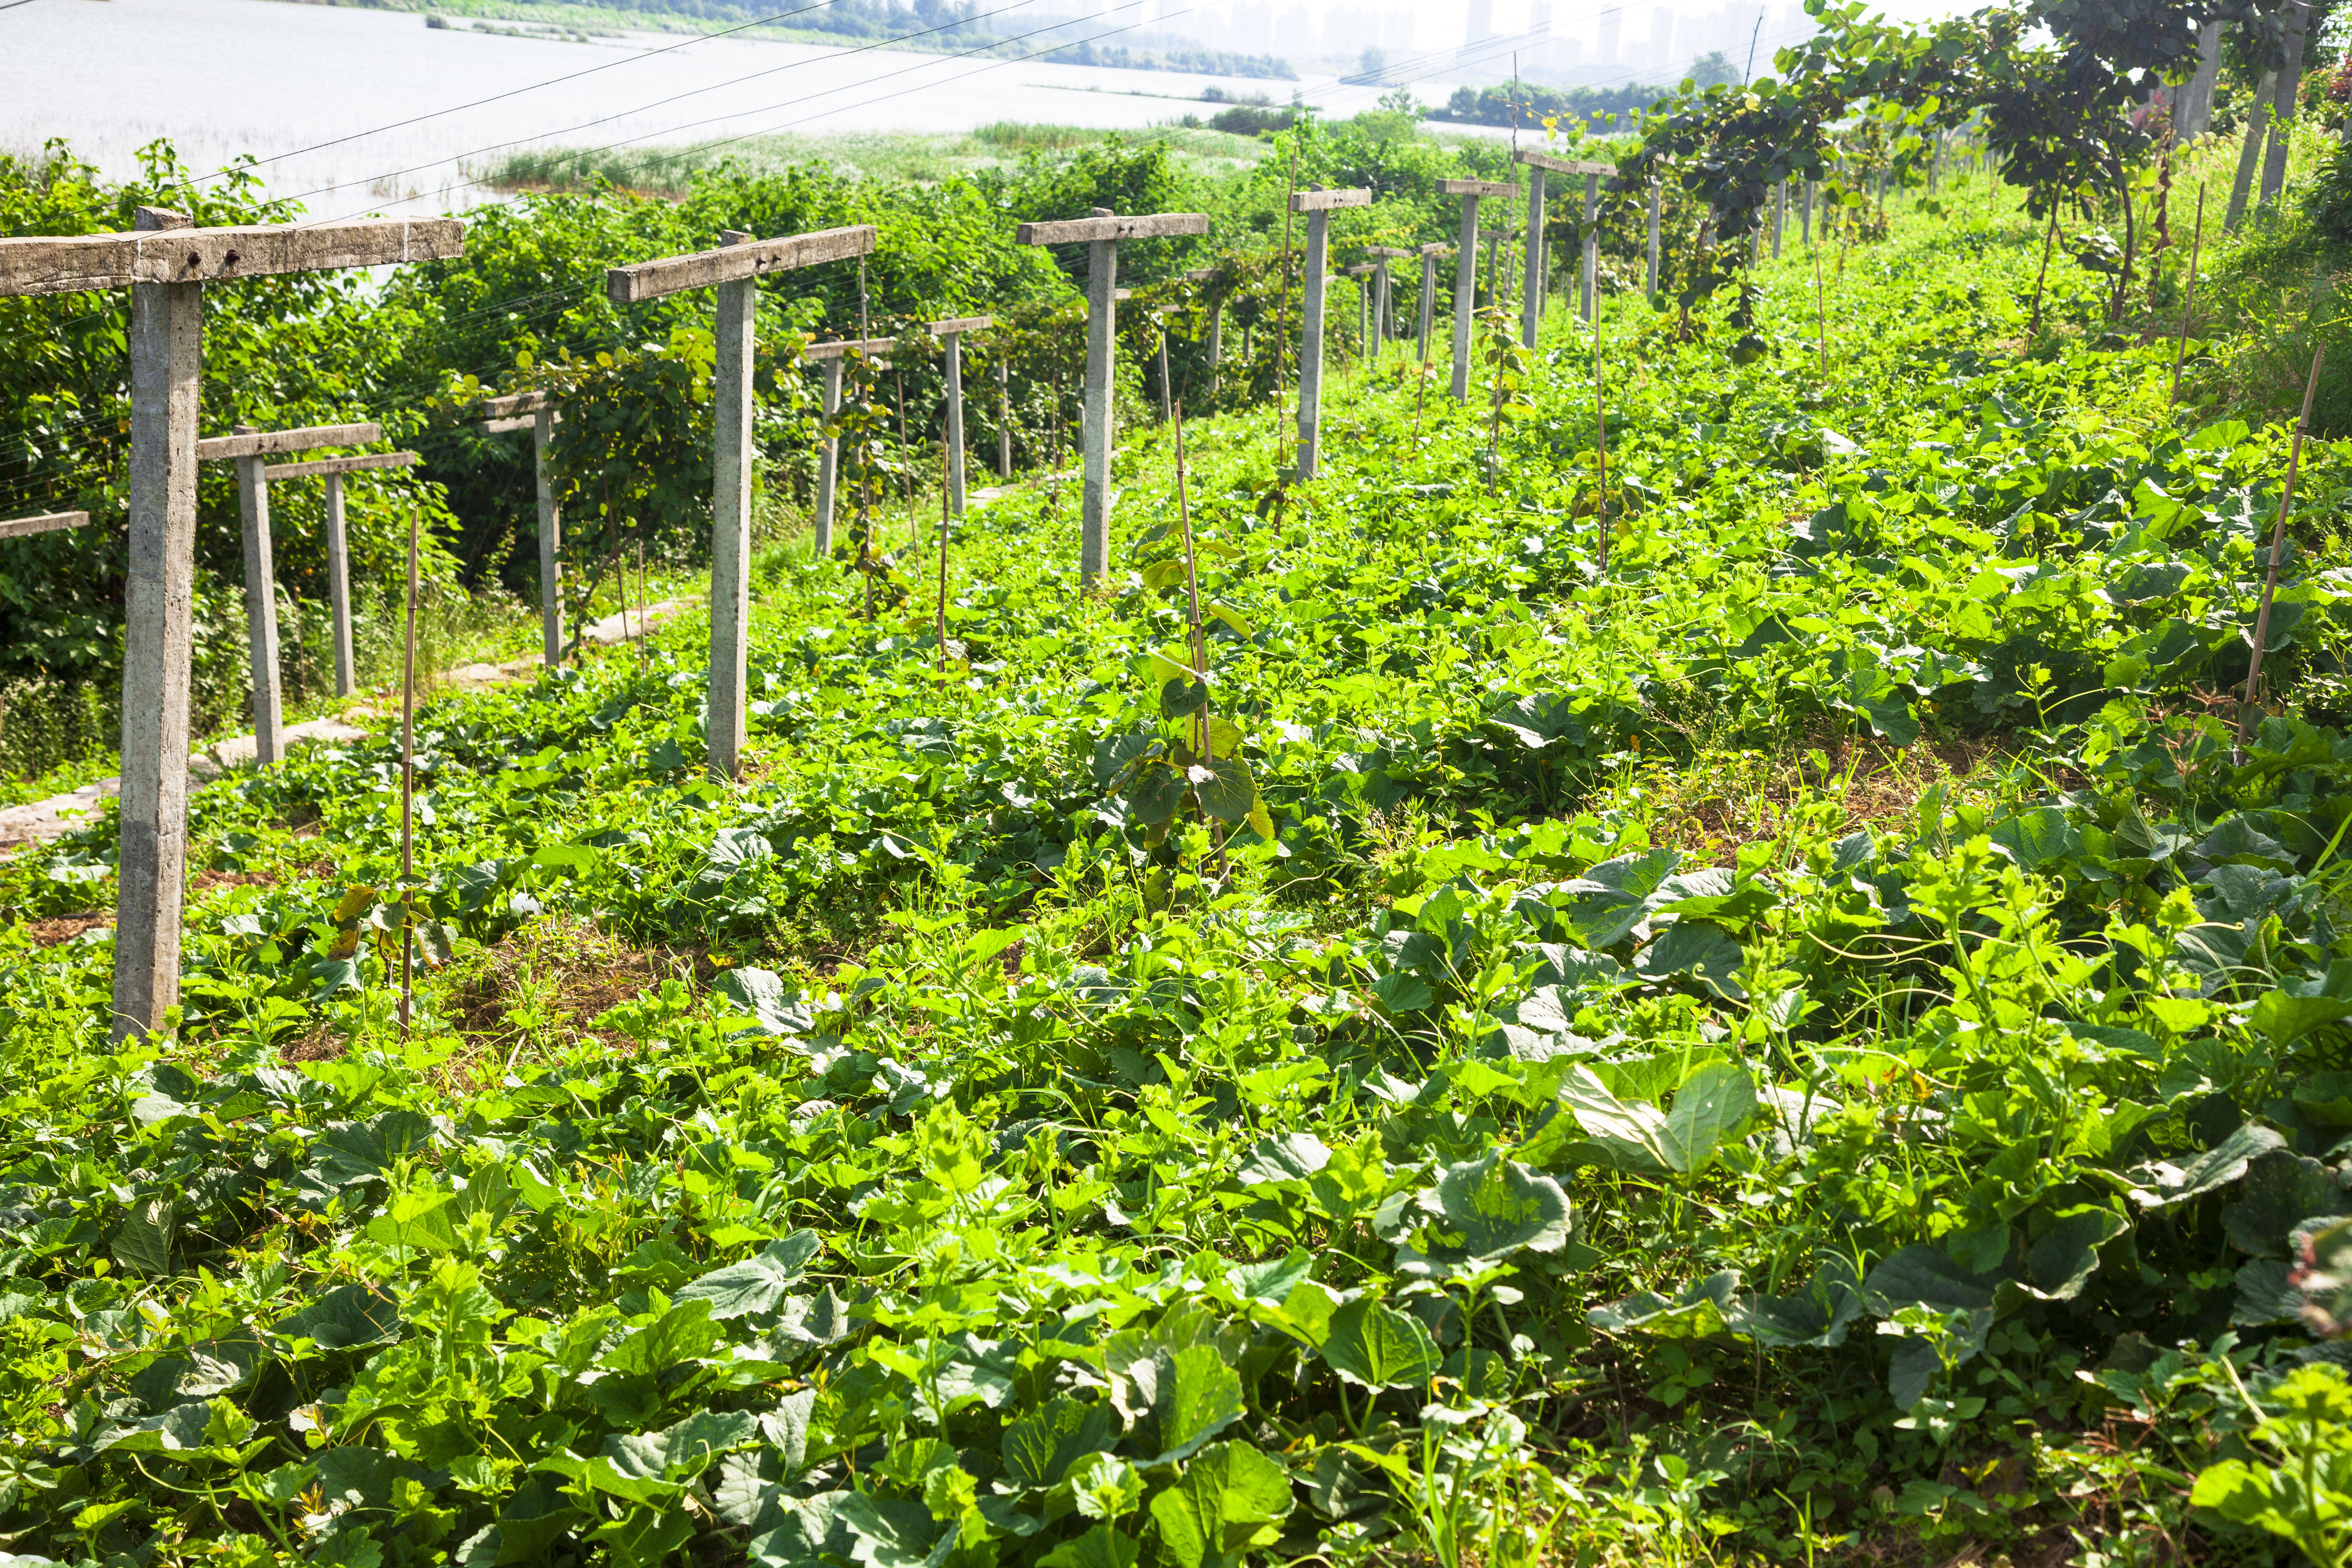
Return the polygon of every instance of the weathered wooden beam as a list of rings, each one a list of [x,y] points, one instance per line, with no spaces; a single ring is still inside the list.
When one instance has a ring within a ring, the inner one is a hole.
[[[928,331],[934,337],[948,337],[957,333],[987,330],[995,325],[992,316],[974,316],[933,321],[928,324]]]
[[[1197,284],[1211,281],[1216,275],[1216,268],[1200,268],[1188,270],[1181,276],[1186,280]]]
[[[872,225],[857,225],[804,234],[726,245],[714,249],[656,259],[607,269],[607,294],[614,304],[629,304],[689,289],[709,287],[873,253],[877,232]]]
[[[1446,195],[1476,198],[1501,198],[1517,195],[1519,187],[1514,184],[1457,179],[1447,179],[1440,182],[1440,193]]]
[[[1303,481],[1316,478],[1319,463],[1319,426],[1330,213],[1337,209],[1370,205],[1373,193],[1364,187],[1332,191],[1312,188],[1291,195],[1290,209],[1307,216],[1307,230],[1304,265],[1297,417],[1298,448],[1297,477]]]
[[[1328,190],[1315,188],[1293,193],[1289,198],[1289,210],[1296,213],[1328,212],[1337,209],[1367,206],[1372,204],[1373,193],[1370,188],[1358,187]]]
[[[1207,214],[1189,213],[1119,216],[1104,212],[1086,218],[1020,223],[1016,228],[1016,243],[1023,245],[1114,242],[1124,240],[1208,234],[1211,222]]]
[[[0,237],[0,295],[32,295],[115,289],[143,283],[193,283],[462,257],[463,225],[457,219],[372,218],[321,225],[279,225],[209,227],[171,226],[152,230],[56,237]]]
[[[1514,161],[1531,169],[1571,175],[1612,175],[1617,172],[1614,163],[1585,160],[1573,160],[1528,150],[1520,150],[1514,154]]]
[[[1417,254],[1414,250],[1390,247],[1367,247],[1363,253],[1376,258],[1406,258]]]
[[[200,461],[262,457],[326,447],[366,445],[383,439],[381,426],[375,422],[262,432],[250,430],[229,436],[199,440],[195,445],[195,458]]]
[[[713,379],[714,484],[707,712],[708,765],[714,776],[730,781],[739,776],[747,738],[748,637],[751,494],[755,463],[753,447],[756,284],[759,269],[749,266],[737,272],[722,265],[698,269],[718,283]],[[861,226],[855,244],[844,238],[815,247],[809,259],[831,259],[871,251],[874,229]],[[756,242],[747,231],[723,233],[725,247],[754,257],[780,242]]]
[[[534,390],[522,393],[480,399],[471,405],[468,416],[487,420],[534,413],[553,404],[555,399],[552,394],[544,390]]]
[[[1026,246],[1081,242],[1088,244],[1087,376],[1082,405],[1083,476],[1079,574],[1082,591],[1101,583],[1108,573],[1114,393],[1112,379],[1116,305],[1126,292],[1116,288],[1117,250],[1119,240],[1208,233],[1210,221],[1206,214],[1118,215],[1098,206],[1085,219],[1021,224],[1016,230],[1016,241]]]
[[[86,526],[91,519],[87,511],[69,511],[32,516],[0,521],[0,538],[16,538]]]
[[[841,340],[812,343],[803,350],[803,359],[814,362],[837,361],[849,353],[855,352],[869,355],[884,353],[897,346],[897,339],[884,337],[860,340]]]
[[[491,435],[509,433],[535,428],[538,417],[533,414],[515,416],[485,420],[479,427],[483,433]]]
[[[419,454],[413,451],[398,451],[388,453],[376,453],[264,467],[261,477],[269,481],[339,475],[359,471],[407,468],[420,460]]]

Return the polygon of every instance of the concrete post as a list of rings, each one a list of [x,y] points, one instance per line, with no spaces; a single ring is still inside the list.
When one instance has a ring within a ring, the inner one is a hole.
[[[607,299],[622,307],[688,289],[713,287],[717,292],[714,373],[713,524],[709,667],[708,677],[708,764],[714,775],[732,779],[739,772],[744,739],[752,457],[751,447],[756,279],[771,272],[871,254],[876,232],[871,225],[756,241],[744,231],[725,231],[718,248],[607,269]]]
[[[1297,475],[1302,481],[1315,478],[1318,468],[1320,390],[1323,367],[1329,214],[1339,208],[1369,205],[1373,196],[1368,188],[1328,190],[1317,186],[1291,195],[1289,210],[1307,216],[1307,237],[1302,279],[1302,334],[1299,364],[1297,419],[1298,440]]]
[[[1113,360],[1115,339],[1117,241],[1106,238],[1088,241],[1089,264],[1087,376],[1082,403],[1083,470],[1080,561],[1081,590],[1099,585],[1107,575],[1108,552],[1109,476],[1114,416]],[[1095,216],[1110,216],[1109,209],[1096,209]]]
[[[1207,349],[1209,374],[1208,392],[1213,399],[1221,390],[1222,335],[1225,300],[1221,294],[1213,297],[1211,303]]]
[[[820,441],[815,503],[814,558],[820,560],[827,558],[832,551],[832,535],[836,502],[838,438],[828,435]],[[843,360],[837,356],[824,360],[822,416],[828,427],[840,410],[844,369]]]
[[[1654,300],[1659,289],[1661,264],[1661,229],[1663,197],[1663,184],[1654,184],[1650,192],[1647,219],[1647,268],[1645,293]]]
[[[462,254],[462,225],[454,219],[373,219],[322,224],[194,227],[183,213],[142,207],[131,233],[0,238],[0,297],[130,288],[132,299],[128,342],[132,399],[125,606],[122,759],[112,1034],[115,1039],[160,1028],[176,999],[184,874],[198,402],[201,374],[201,289],[204,282],[454,258]]]
[[[112,1037],[156,1030],[177,1000],[185,864],[197,427],[201,375],[201,283],[133,283],[129,342],[132,391],[118,877]],[[137,215],[137,231],[186,228],[191,220],[177,213],[142,207]]]
[[[1772,258],[1776,260],[1781,258],[1788,195],[1788,183],[1785,178],[1775,186],[1773,216],[1770,239]]]
[[[1542,234],[1545,207],[1545,168],[1538,163],[1528,169],[1528,233],[1526,237],[1525,282],[1521,305],[1521,334],[1523,346],[1531,350],[1536,344],[1540,320],[1543,279],[1542,266]]]
[[[326,476],[326,525],[336,689],[339,698],[353,695],[355,682],[350,612],[348,560],[342,474],[333,472]]]
[[[1328,246],[1328,210],[1308,213],[1303,270],[1302,335],[1298,372],[1297,476],[1303,481],[1316,477],[1318,464],[1320,383],[1323,365]]]
[[[1813,243],[1813,210],[1817,182],[1809,179],[1803,182],[1801,192],[1801,232],[1809,251]]]
[[[745,276],[718,282],[714,378],[713,521],[708,703],[708,766],[713,774],[729,780],[738,776],[747,729],[745,689],[747,679],[751,499],[752,477],[751,433],[756,278]],[[727,247],[746,245],[754,237],[749,232],[728,230],[720,237]]]
[[[1452,338],[1454,355],[1452,394],[1457,402],[1467,402],[1472,328],[1475,309],[1475,277],[1479,243],[1478,213],[1479,192],[1473,190],[1463,193],[1461,228],[1458,244],[1455,292]],[[1456,184],[1473,185],[1484,183],[1447,181],[1445,186]]]
[[[1370,268],[1358,268],[1349,269],[1358,281],[1360,358],[1368,364],[1372,361],[1372,279]]]
[[[945,420],[948,452],[946,503],[950,516],[961,518],[966,510],[968,477],[961,383],[961,337],[966,331],[982,330],[993,324],[991,317],[956,318],[929,323],[929,331],[943,342],[945,353]]]
[[[551,670],[561,664],[563,655],[561,553],[561,525],[550,459],[557,412],[551,405],[534,412],[532,428],[542,626],[542,654],[544,667]]]
[[[276,591],[263,457],[257,454],[236,458],[247,619],[252,717],[257,741],[257,763],[266,768],[282,760],[283,751]],[[257,426],[236,426],[236,435],[259,435]]]

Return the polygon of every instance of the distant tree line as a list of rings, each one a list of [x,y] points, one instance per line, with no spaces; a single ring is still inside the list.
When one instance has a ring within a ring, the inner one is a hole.
[[[1432,121],[1502,127],[1538,127],[1545,118],[1580,119],[1595,129],[1602,127],[1604,116],[1622,115],[1669,98],[1672,89],[1638,83],[1605,88],[1578,86],[1561,89],[1514,81],[1479,89],[1459,87],[1444,106],[1428,109],[1423,117]]]

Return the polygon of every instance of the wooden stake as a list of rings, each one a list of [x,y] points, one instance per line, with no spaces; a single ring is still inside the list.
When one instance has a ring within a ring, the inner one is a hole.
[[[1602,325],[1600,296],[1596,288],[1593,301],[1594,342],[1593,376],[1596,408],[1596,448],[1598,462],[1599,571],[1605,575],[1609,562],[1610,532],[1607,505],[1607,474],[1605,403],[1602,385]]]
[[[950,500],[948,482],[947,454],[942,450],[943,482],[939,542],[938,587],[935,617],[935,637],[938,646],[938,668],[943,674],[946,665],[945,602],[948,582],[948,558],[950,540]]]
[[[2184,307],[2178,337],[2168,402],[2169,405],[2177,404],[2179,384],[2185,354],[2185,342],[2193,312],[2194,291],[2201,245],[2202,222],[2206,197],[2206,184],[2200,180],[2196,222],[2192,241],[2192,251],[2187,279]]]
[[[1812,246],[1811,250],[1816,279],[1821,379],[1825,386],[1829,376],[1829,371],[1826,346],[1826,320],[1825,289],[1820,248]]]
[[[916,515],[910,448],[902,373],[894,361],[893,367],[901,447],[902,489],[909,521],[909,542],[911,547],[919,545],[919,521]]]
[[[404,1037],[409,1033],[412,1018],[414,928],[414,735],[416,597],[418,590],[418,509],[412,506],[408,534],[403,693],[402,781],[402,988],[398,1019]]]
[[[2044,280],[2053,247],[2059,215],[2057,208],[2053,205],[2045,239],[2045,246],[2037,277],[2028,331],[2028,344],[2038,333]]]
[[[2236,749],[2242,752],[2249,733],[2273,602],[2280,573],[2284,536],[2293,498],[2302,450],[2315,395],[2324,353],[2324,343],[2315,347],[2314,359],[2294,439],[2272,543],[2265,584],[2254,628],[2249,674],[2236,734]]]

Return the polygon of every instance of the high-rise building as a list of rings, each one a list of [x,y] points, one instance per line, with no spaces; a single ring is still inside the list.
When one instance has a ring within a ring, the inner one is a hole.
[[[1552,29],[1553,7],[1549,0],[1529,0],[1528,36],[1538,47],[1550,37]]]
[[[1595,63],[1604,67],[1616,65],[1619,60],[1623,12],[1621,6],[1612,6],[1600,14],[1599,46]]]
[[[1495,37],[1493,22],[1494,0],[1470,0],[1466,9],[1467,23],[1465,48],[1475,47]]]
[[[1654,7],[1652,15],[1650,34],[1646,53],[1646,63],[1654,70],[1661,73],[1671,72],[1676,63],[1674,53],[1676,14],[1669,7],[1662,5]]]
[[[1383,44],[1392,58],[1409,57],[1415,49],[1415,14],[1412,9],[1393,8],[1387,13]]]
[[[1275,47],[1277,51],[1292,55],[1306,55],[1315,51],[1318,40],[1313,16],[1303,4],[1295,4],[1281,13],[1275,25]]]

